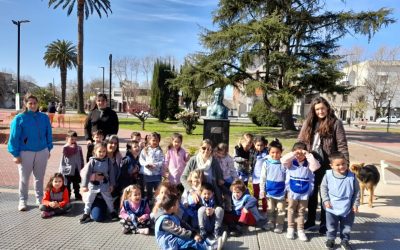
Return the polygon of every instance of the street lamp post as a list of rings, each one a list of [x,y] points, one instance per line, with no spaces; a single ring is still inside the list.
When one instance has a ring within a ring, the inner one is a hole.
[[[350,112],[349,117],[348,123],[349,127],[351,126],[352,112],[352,103],[350,103],[350,107],[349,114]]]
[[[105,78],[104,77],[104,73],[105,67],[101,66],[103,67],[98,67],[103,69],[102,70],[103,76],[102,74],[103,78],[102,77],[103,80],[103,84],[102,93],[104,93],[105,84],[104,80]]]
[[[109,57],[109,62],[110,66],[108,67],[110,67],[109,74],[110,74],[109,83],[110,87],[109,85],[109,107],[112,108],[112,100],[111,96],[112,86],[112,54],[110,54]]]
[[[389,133],[390,121],[390,112],[391,98],[388,98],[388,112],[387,127],[387,133]]]
[[[12,20],[12,23],[18,26],[18,35],[17,54],[17,92],[15,98],[16,110],[19,110],[20,108],[20,27],[21,23],[26,23],[31,21],[27,20],[17,20],[19,21]]]

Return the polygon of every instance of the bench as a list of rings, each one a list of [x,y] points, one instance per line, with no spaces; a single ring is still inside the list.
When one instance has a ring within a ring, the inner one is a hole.
[[[380,162],[382,177],[384,183],[387,184],[400,184],[400,180],[387,180],[385,172],[385,170],[390,169],[400,170],[400,167],[396,166],[395,166],[384,160],[381,160]]]

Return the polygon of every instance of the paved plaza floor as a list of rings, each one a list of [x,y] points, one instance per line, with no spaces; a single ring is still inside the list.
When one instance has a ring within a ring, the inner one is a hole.
[[[35,203],[31,192],[29,201],[30,209],[26,212],[17,212],[18,198],[17,192],[18,178],[17,169],[6,149],[6,145],[0,145],[0,249],[157,249],[156,241],[154,236],[133,235],[123,235],[121,225],[117,222],[97,223],[93,222],[83,225],[78,222],[83,210],[83,203],[73,201],[73,210],[67,215],[43,220],[37,207],[31,205]],[[373,208],[368,208],[365,204],[360,207],[353,229],[351,242],[354,249],[400,249],[400,185],[391,185],[380,182],[376,190],[377,197]],[[399,135],[371,134],[364,131],[358,131],[349,129],[348,134],[351,160],[359,162],[379,163],[381,159],[390,160],[395,163],[399,160],[400,144]],[[284,234],[278,234],[263,231],[251,227],[244,235],[236,238],[230,237],[223,249],[325,249],[325,237],[320,235],[316,232],[308,232],[309,242],[304,242],[286,239]],[[49,175],[57,170],[60,149],[64,142],[56,142],[46,175]],[[119,136],[126,139],[130,131],[121,131]],[[400,178],[395,171],[389,174],[387,178]],[[339,239],[336,246],[339,250]]]

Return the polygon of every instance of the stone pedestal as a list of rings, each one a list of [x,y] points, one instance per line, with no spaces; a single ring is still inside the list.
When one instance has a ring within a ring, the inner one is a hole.
[[[229,145],[229,129],[230,121],[227,119],[204,119],[203,139],[210,139],[213,143],[213,147],[215,147],[221,142],[225,143]]]

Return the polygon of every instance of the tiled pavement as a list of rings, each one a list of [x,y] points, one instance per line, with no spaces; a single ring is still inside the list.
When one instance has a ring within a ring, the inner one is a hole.
[[[0,145],[0,249],[146,249],[157,249],[154,236],[132,235],[122,235],[120,223],[115,222],[79,224],[78,219],[83,208],[83,203],[73,203],[74,207],[71,213],[65,216],[48,219],[41,219],[39,211],[36,207],[32,207],[26,212],[17,212],[17,193],[16,186],[18,178],[16,167],[12,162],[10,156],[7,152],[5,145]],[[400,215],[398,211],[400,204],[399,192],[400,186],[392,185],[386,185],[381,182],[376,191],[378,198],[373,209],[362,205],[354,226],[352,236],[352,244],[355,249],[400,249]],[[278,235],[271,232],[263,232],[250,227],[248,232],[240,238],[229,238],[224,249],[324,249],[325,237],[312,232],[307,233],[311,241],[305,243],[298,240],[287,240],[284,234]],[[352,160],[378,163],[380,159],[394,159],[393,154],[385,154],[383,150],[376,152],[373,145],[369,147],[364,147],[360,140],[351,139],[351,133],[349,130],[349,144]],[[49,161],[48,175],[57,170],[59,155],[57,155],[64,142],[56,142],[55,149]],[[391,145],[397,151],[400,140],[396,139]],[[120,137],[129,138],[129,131],[121,131]],[[33,201],[31,194],[30,199],[32,205]]]
[[[82,225],[78,222],[83,207],[82,203],[73,202],[74,207],[69,215],[45,219],[41,219],[39,211],[36,207],[31,206],[28,212],[17,212],[17,194],[12,192],[0,192],[0,249],[157,249],[156,241],[154,236],[134,235],[123,235],[121,225],[117,222],[97,223],[93,222]],[[400,249],[400,219],[386,218],[360,213],[356,219],[352,234],[352,245],[354,249]],[[250,227],[244,236],[237,238],[229,237],[224,249],[324,249],[325,237],[321,236],[314,232],[308,232],[310,242],[301,242],[297,240],[287,240],[284,234],[276,234],[272,232],[266,232]],[[339,240],[337,240],[337,249],[339,249]]]

